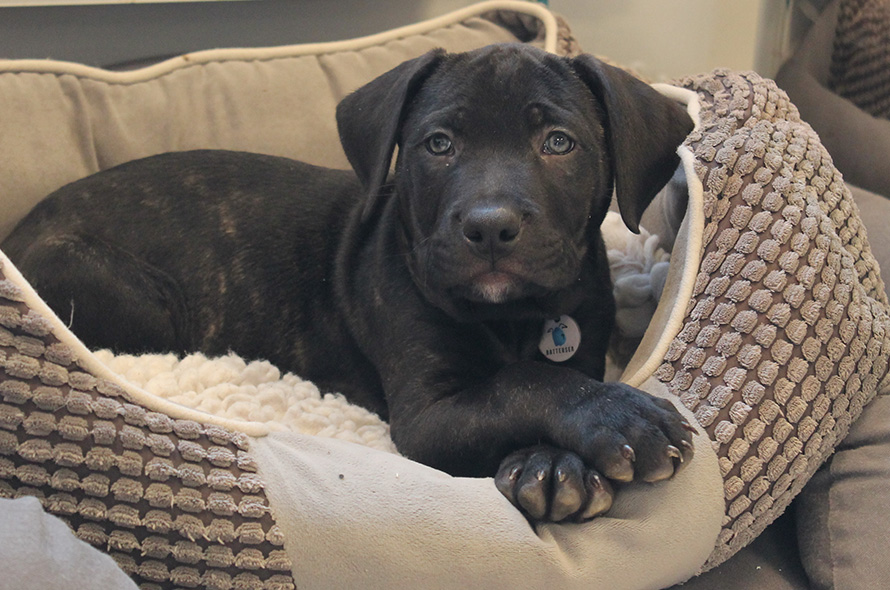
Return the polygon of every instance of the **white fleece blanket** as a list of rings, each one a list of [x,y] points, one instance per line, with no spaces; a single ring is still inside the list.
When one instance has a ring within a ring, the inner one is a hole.
[[[192,354],[181,359],[174,355],[115,355],[105,350],[95,353],[101,362],[133,384],[167,400],[220,417],[264,423],[271,429],[339,439],[394,453],[396,449],[390,437],[388,425],[375,414],[349,403],[341,394],[319,391],[314,384],[290,373],[284,374],[271,363],[264,361],[246,361],[235,354],[211,359],[202,354]],[[616,316],[618,338],[612,347],[619,350],[639,341],[654,311],[663,287],[670,256],[658,247],[658,237],[641,228],[641,233],[636,235],[627,230],[618,214],[610,211],[603,226],[618,311]],[[617,362],[610,359],[606,378],[613,381],[621,377],[623,354],[616,354]]]

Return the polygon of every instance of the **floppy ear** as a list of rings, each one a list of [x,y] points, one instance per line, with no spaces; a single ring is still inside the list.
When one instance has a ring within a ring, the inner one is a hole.
[[[366,84],[344,98],[337,106],[336,115],[340,140],[346,155],[367,194],[367,199],[362,218],[364,222],[368,218],[382,196],[381,191],[388,174],[400,127],[405,114],[405,108],[425,80],[441,60],[445,53],[441,48],[403,63]]]
[[[656,194],[670,179],[679,163],[676,150],[693,128],[693,121],[679,104],[663,96],[648,85],[620,69],[603,63],[590,55],[581,55],[571,62],[579,76],[601,102],[606,112],[606,135],[609,153],[613,166],[618,204],[624,222],[633,232],[638,233],[641,216]]]

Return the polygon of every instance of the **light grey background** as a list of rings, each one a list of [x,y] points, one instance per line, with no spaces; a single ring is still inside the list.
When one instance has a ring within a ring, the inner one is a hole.
[[[344,39],[369,34],[432,17],[472,4],[472,0],[248,0],[148,3],[117,3],[101,0],[101,4],[79,5],[78,0],[0,0],[0,58],[51,58],[103,66],[154,59],[202,49],[238,46],[263,46]],[[769,54],[785,40],[779,32],[791,1],[773,0],[726,2],[702,0],[551,0],[550,9],[566,17],[584,50],[609,57],[634,68],[654,80],[663,80],[686,74],[699,73],[720,66],[736,69],[754,69],[757,61],[769,71]]]

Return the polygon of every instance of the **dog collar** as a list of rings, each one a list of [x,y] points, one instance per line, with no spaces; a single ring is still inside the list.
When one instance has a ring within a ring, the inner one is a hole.
[[[539,349],[546,358],[554,362],[563,362],[571,358],[579,347],[581,336],[579,327],[573,318],[567,315],[563,315],[555,320],[546,320],[543,326],[542,335],[539,344]]]

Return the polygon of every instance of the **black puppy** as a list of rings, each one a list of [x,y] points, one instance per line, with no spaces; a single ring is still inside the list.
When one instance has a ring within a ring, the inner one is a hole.
[[[609,508],[613,493],[607,481],[668,479],[692,454],[691,427],[669,403],[622,384],[600,383],[615,308],[600,227],[615,187],[624,221],[635,231],[643,210],[677,167],[676,149],[693,126],[682,108],[625,73],[587,56],[565,59],[522,45],[501,45],[461,54],[434,51],[396,67],[344,99],[336,110],[342,144],[356,173],[324,169],[277,157],[221,151],[170,153],[128,163],[64,187],[38,205],[1,247],[48,302],[88,346],[119,351],[200,351],[267,359],[388,418],[395,443],[404,455],[459,476],[495,476],[498,488],[533,520],[584,520]],[[395,174],[387,180],[395,147],[399,146]]]

